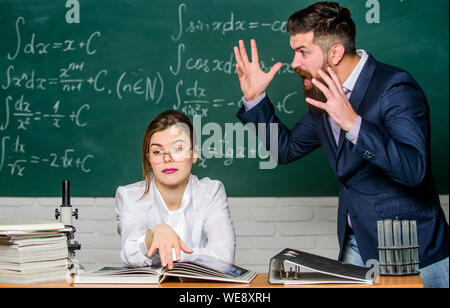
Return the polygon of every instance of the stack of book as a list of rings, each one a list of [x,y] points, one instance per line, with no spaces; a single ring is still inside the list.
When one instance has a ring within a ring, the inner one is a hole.
[[[67,259],[68,255],[67,238],[63,231],[65,226],[59,222],[45,221],[30,221],[26,220],[4,221],[0,221],[0,283],[9,284],[28,284],[66,279],[67,271]]]

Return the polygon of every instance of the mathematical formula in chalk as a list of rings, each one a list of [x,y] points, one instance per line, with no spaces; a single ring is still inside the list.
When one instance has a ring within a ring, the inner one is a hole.
[[[128,105],[152,114],[154,107],[163,104],[166,109],[177,109],[192,117],[208,118],[213,114],[221,113],[234,114],[242,105],[241,96],[220,87],[222,81],[236,78],[235,73],[236,64],[231,46],[226,46],[221,53],[211,54],[205,50],[199,55],[195,45],[189,41],[193,38],[201,38],[212,33],[224,37],[235,32],[250,33],[257,31],[267,31],[284,35],[286,22],[278,20],[250,20],[233,11],[223,12],[222,16],[211,19],[200,19],[191,14],[190,5],[183,3],[173,9],[173,20],[174,30],[167,33],[167,42],[172,44],[172,51],[161,56],[167,64],[163,68],[141,65],[137,61],[133,67],[119,66],[121,60],[110,56],[111,50],[104,46],[115,46],[97,23],[92,29],[84,29],[79,33],[69,32],[49,37],[44,31],[34,27],[35,22],[26,16],[17,16],[11,24],[2,25],[11,35],[14,44],[9,44],[0,69],[0,91],[4,94],[0,98],[0,174],[17,177],[25,177],[32,168],[65,169],[81,173],[96,173],[96,159],[104,159],[95,152],[102,147],[101,140],[82,142],[82,138],[98,132],[103,115],[108,115],[108,110]],[[197,164],[199,168],[207,168],[211,159],[220,156],[224,166],[230,166],[236,158],[244,157],[246,151],[253,155],[262,149],[239,146],[234,148],[228,147],[225,154],[222,147],[213,146],[203,149],[209,158],[201,158]],[[279,113],[292,114],[294,105],[301,98],[297,92],[291,92],[279,100],[274,99],[274,107]],[[81,138],[77,144],[56,146],[52,140],[61,138],[61,133],[68,131],[74,139]],[[271,58],[259,60],[262,70],[267,72],[278,60]],[[277,75],[296,73],[288,62],[284,62]],[[33,141],[34,136],[46,136],[45,143],[38,147]],[[86,144],[98,144],[98,147],[86,148]],[[125,51],[122,56],[126,62],[129,57]],[[225,137],[220,139],[221,146],[226,142]],[[211,84],[211,79],[218,80]]]
[[[270,30],[268,31],[285,33],[286,21],[281,21],[277,20],[273,21],[268,21],[246,20],[238,16],[235,12],[230,12],[227,17],[219,20],[208,21],[199,19],[192,19],[189,15],[189,6],[185,3],[181,3],[178,7],[178,30],[176,35],[172,35],[171,38],[174,41],[179,41],[185,33],[214,32],[224,35],[231,32],[241,31],[242,32],[255,31],[259,29]]]
[[[68,121],[79,127],[84,127],[89,124],[83,119],[83,115],[88,112],[90,108],[90,104],[84,104],[76,110],[72,110],[70,113],[64,114],[60,112],[61,101],[56,101],[50,110],[40,111],[35,111],[34,105],[33,105],[21,95],[19,99],[14,99],[12,96],[8,95],[4,103],[4,108],[2,114],[4,114],[4,118],[0,120],[0,131],[7,130],[10,125],[14,127],[18,130],[27,130],[34,126],[34,123],[45,123],[44,126],[50,126],[57,128],[61,127],[62,122]]]
[[[65,149],[59,152],[39,153],[28,154],[26,150],[26,144],[21,142],[21,136],[19,135],[14,138],[7,136],[2,137],[1,141],[0,172],[2,172],[4,168],[8,174],[12,176],[24,176],[27,168],[39,165],[46,167],[57,168],[72,168],[77,169],[84,173],[92,172],[89,166],[89,162],[95,157],[90,154],[80,154],[74,149]]]

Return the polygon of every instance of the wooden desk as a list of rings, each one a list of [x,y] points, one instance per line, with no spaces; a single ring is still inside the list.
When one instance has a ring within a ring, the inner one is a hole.
[[[380,276],[373,285],[345,284],[331,284],[309,285],[293,285],[289,286],[279,285],[272,285],[268,283],[268,273],[259,273],[250,284],[227,283],[209,282],[187,282],[183,283],[179,282],[164,282],[160,285],[150,284],[70,284],[65,281],[60,281],[43,283],[28,285],[10,285],[0,284],[0,288],[242,288],[316,288],[424,288],[419,275],[398,277],[392,276]]]

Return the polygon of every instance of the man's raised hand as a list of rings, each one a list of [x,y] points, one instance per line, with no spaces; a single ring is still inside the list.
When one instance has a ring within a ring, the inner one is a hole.
[[[236,62],[236,72],[239,78],[241,89],[246,100],[249,101],[256,99],[264,92],[276,74],[282,66],[282,63],[278,62],[272,67],[268,73],[263,72],[259,64],[259,60],[257,48],[255,39],[251,39],[251,56],[252,60],[250,63],[245,47],[244,43],[241,39],[239,42],[239,47],[235,46],[234,51]]]
[[[327,112],[328,114],[343,130],[348,132],[354,125],[358,117],[357,113],[354,111],[343,90],[342,85],[333,69],[327,66],[328,74],[319,69],[320,75],[327,85],[327,86],[314,78],[312,81],[315,86],[322,92],[327,99],[327,102],[322,102],[309,98],[305,98],[306,102]]]

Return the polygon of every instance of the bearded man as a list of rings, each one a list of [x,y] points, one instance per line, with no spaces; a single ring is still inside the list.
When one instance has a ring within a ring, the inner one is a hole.
[[[251,63],[248,58],[243,41],[239,41],[239,47],[234,47],[236,70],[243,95],[243,105],[236,116],[244,123],[266,123],[267,127],[274,123],[278,125],[278,163],[286,164],[298,159],[321,146],[340,183],[337,231],[340,249],[338,260],[343,262],[363,266],[371,259],[378,259],[377,220],[389,219],[416,220],[419,246],[420,274],[425,287],[448,287],[448,225],[441,207],[431,169],[429,108],[425,95],[413,77],[403,70],[377,61],[367,51],[355,49],[356,29],[349,10],[333,2],[318,2],[291,15],[286,28],[290,36],[290,46],[294,53],[292,66],[303,79],[304,95],[310,109],[292,129],[287,128],[277,117],[265,90],[281,67],[281,63],[275,64],[268,73],[262,71],[259,64],[256,42],[251,40]],[[266,128],[267,138],[261,141],[268,146],[271,131]]]

